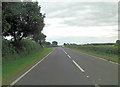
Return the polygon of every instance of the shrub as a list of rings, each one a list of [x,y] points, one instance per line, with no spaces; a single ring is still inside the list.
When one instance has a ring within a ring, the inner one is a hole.
[[[37,43],[30,40],[24,39],[19,42],[19,47],[12,46],[14,45],[10,43],[11,42],[5,39],[2,39],[2,55],[3,63],[6,63],[7,61],[11,61],[21,58],[30,54],[39,50],[40,48],[41,50],[41,46]]]

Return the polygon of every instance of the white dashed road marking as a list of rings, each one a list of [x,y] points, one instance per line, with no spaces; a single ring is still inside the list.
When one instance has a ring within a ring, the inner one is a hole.
[[[72,60],[73,62],[78,68],[79,70],[80,68],[81,72],[86,72],[73,60]],[[66,55],[71,59],[73,59],[71,57],[70,55]],[[64,49],[62,50],[67,54]]]
[[[80,72],[86,72],[73,60],[72,60],[75,65],[82,71]]]
[[[86,76],[88,78],[91,76]]]
[[[71,58],[68,54],[67,56],[71,59]]]
[[[66,51],[65,54],[67,54]]]
[[[65,53],[66,54],[68,53],[63,49],[63,50]]]

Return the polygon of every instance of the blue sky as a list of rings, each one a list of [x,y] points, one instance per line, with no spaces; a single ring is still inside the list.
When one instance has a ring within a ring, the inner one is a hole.
[[[92,43],[96,43],[115,42],[118,38],[118,8],[117,4],[118,5],[117,1],[115,2],[112,1],[114,0],[109,0],[109,2],[103,2],[106,0],[99,0],[97,1],[91,0],[91,2],[89,2],[86,0],[84,2],[74,1],[65,2],[63,1],[56,1],[54,0],[53,2],[47,1],[39,1],[39,3],[41,6],[41,12],[46,14],[45,23],[46,24],[43,30],[43,32],[46,36],[47,35],[46,41],[52,42],[52,41],[56,40],[61,45],[64,43],[75,43],[79,44]]]

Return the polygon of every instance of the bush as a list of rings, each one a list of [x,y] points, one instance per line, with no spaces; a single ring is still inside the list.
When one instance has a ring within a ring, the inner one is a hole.
[[[17,47],[13,46],[13,44],[9,43],[11,42],[5,39],[2,39],[2,55],[3,63],[6,63],[7,61],[11,61],[21,58],[30,54],[39,50],[40,48],[41,50],[41,46],[38,44],[30,40],[24,39],[19,42],[19,46]]]

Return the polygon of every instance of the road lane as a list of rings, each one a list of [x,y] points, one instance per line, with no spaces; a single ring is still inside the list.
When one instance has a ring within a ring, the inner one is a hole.
[[[84,68],[87,75],[89,75],[91,80],[94,84],[107,85],[117,85],[118,83],[118,65],[107,61],[102,60],[98,58],[96,58],[93,56],[88,55],[83,53],[81,53],[77,51],[72,50],[68,48],[64,48],[65,52],[72,57],[73,60],[77,61],[78,65],[80,64],[80,66]]]
[[[68,58],[67,54],[64,52],[62,47],[59,47],[55,48],[53,52],[49,55],[40,63],[33,69],[20,80],[14,85],[94,85],[94,83],[88,78],[86,74],[80,71],[75,65],[72,60],[73,59]]]

